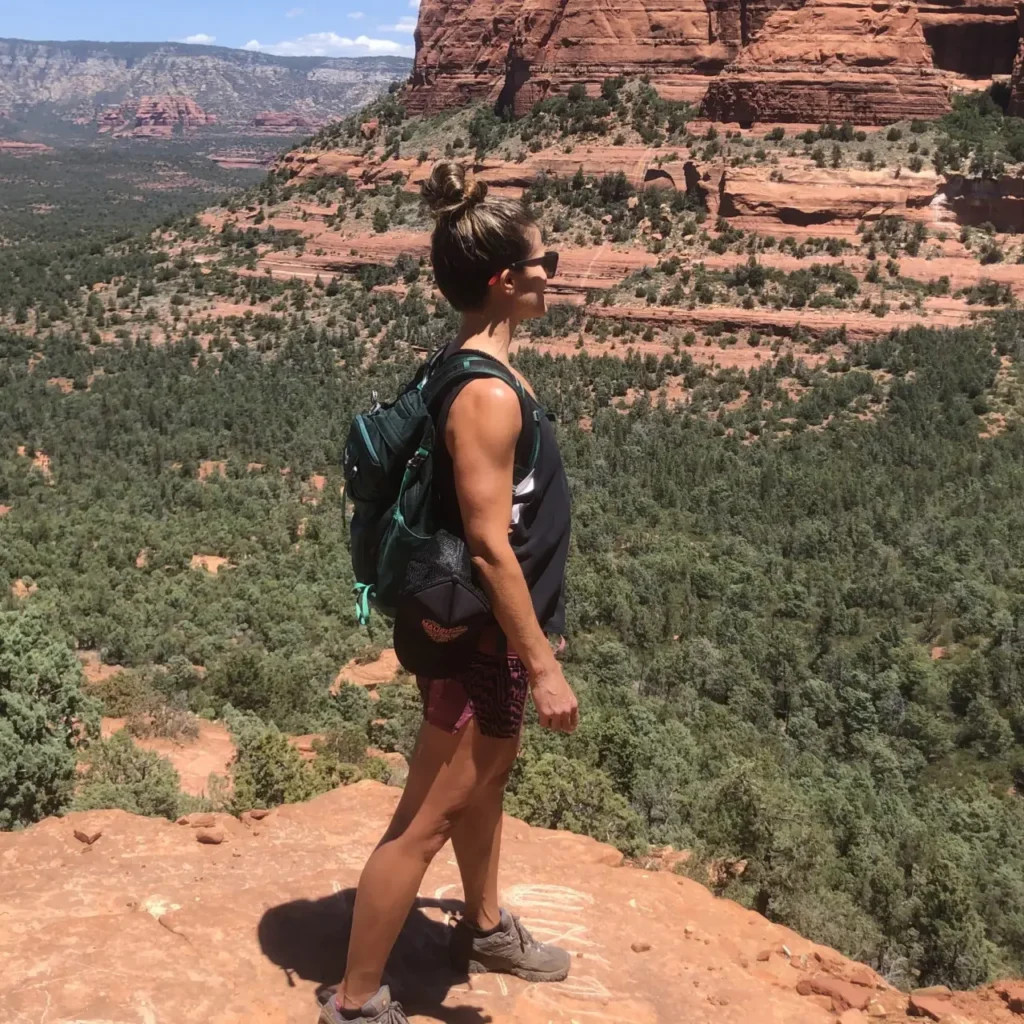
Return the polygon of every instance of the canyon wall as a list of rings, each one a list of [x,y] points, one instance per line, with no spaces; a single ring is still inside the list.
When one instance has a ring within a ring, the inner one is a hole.
[[[413,112],[428,113],[473,102],[485,102],[523,114],[537,101],[581,82],[594,95],[605,77],[646,74],[663,97],[703,103],[706,115],[725,122],[816,122],[849,118],[859,123],[885,123],[909,117],[934,118],[949,109],[949,92],[965,77],[986,79],[1011,72],[1020,34],[1011,0],[851,0],[559,0],[423,0],[416,37],[417,51],[412,75],[403,96]]]

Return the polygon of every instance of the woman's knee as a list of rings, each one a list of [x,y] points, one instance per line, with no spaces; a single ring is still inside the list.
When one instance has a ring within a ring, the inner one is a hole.
[[[422,858],[428,863],[437,855],[449,840],[456,826],[469,805],[467,801],[430,814],[421,813],[402,830],[393,841],[408,850],[411,854]]]

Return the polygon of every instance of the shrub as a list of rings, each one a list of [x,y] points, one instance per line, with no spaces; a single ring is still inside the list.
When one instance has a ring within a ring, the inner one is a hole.
[[[38,613],[32,611],[0,613],[0,829],[20,828],[64,810],[71,799],[75,777],[75,748],[82,731],[98,732],[98,704],[83,693],[81,668],[71,650]]]
[[[121,730],[109,739],[92,746],[83,760],[86,766],[81,787],[73,802],[73,810],[115,808],[142,815],[175,819],[178,815],[181,796],[179,775],[170,762],[155,753],[137,748],[126,730]]]
[[[634,855],[646,851],[642,821],[623,796],[615,792],[611,779],[604,771],[555,753],[544,753],[537,757],[524,756],[516,762],[505,803],[507,813],[540,827],[567,830],[588,835]]]

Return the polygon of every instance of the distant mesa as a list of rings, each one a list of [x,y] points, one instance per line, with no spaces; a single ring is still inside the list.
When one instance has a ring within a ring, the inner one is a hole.
[[[215,124],[217,120],[216,116],[208,113],[189,97],[178,95],[144,96],[136,103],[128,102],[102,110],[96,119],[101,133],[119,137],[129,136],[139,138],[170,137],[176,132],[182,132]]]
[[[320,122],[316,122],[296,111],[265,111],[258,114],[252,120],[251,125],[258,133],[272,135],[292,135],[305,131],[314,130],[320,126]]]

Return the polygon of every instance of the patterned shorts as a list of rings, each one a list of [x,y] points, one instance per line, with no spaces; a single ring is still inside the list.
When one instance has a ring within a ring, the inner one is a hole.
[[[515,653],[478,652],[467,669],[447,678],[417,678],[426,720],[429,724],[453,734],[459,731],[471,718],[475,718],[481,734],[493,738],[510,739],[518,736],[522,725],[525,703],[529,685],[526,667]]]

